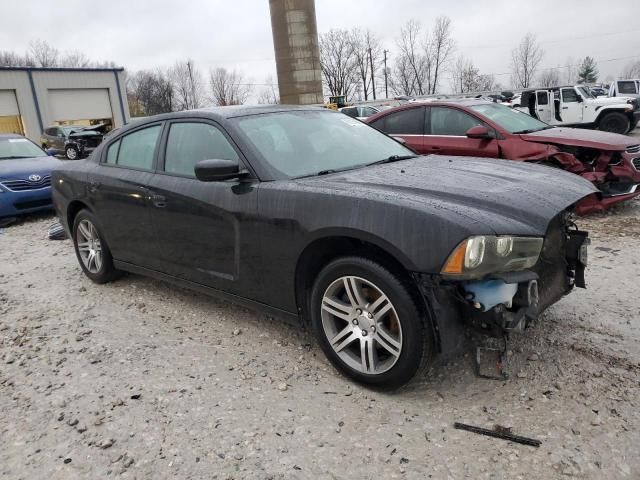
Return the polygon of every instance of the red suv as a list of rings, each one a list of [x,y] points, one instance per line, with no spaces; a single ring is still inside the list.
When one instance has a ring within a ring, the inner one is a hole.
[[[577,210],[581,214],[604,210],[614,204],[640,195],[640,142],[636,139],[618,134],[598,131],[550,126],[526,114],[499,104],[476,99],[447,101],[414,102],[368,117],[365,122],[387,134],[404,140],[406,144],[421,154],[431,154],[497,158],[538,163],[562,169],[580,175],[594,183],[601,192],[582,201]]]

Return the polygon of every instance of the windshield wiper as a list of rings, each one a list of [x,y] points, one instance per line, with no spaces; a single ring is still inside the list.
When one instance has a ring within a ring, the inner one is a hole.
[[[380,160],[367,164],[367,166],[377,165],[381,164],[390,163],[403,160],[414,158],[415,158],[419,155],[393,155],[381,160]]]

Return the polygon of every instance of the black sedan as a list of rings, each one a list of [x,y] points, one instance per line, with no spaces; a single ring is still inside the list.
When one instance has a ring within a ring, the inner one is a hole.
[[[264,310],[282,317],[311,324],[327,357],[338,369],[361,383],[395,387],[407,382],[438,353],[458,343],[462,320],[497,335],[521,328],[574,287],[583,285],[585,234],[570,228],[566,210],[595,189],[589,182],[574,175],[543,167],[496,160],[417,156],[400,143],[357,120],[329,110],[300,107],[273,106],[267,107],[230,107],[159,115],[124,127],[104,141],[90,159],[65,165],[53,174],[54,203],[61,220],[73,240],[81,268],[97,284],[114,280],[123,271],[148,275]]]

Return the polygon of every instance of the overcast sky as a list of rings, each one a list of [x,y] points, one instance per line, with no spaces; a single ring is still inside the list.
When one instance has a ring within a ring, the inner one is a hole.
[[[0,49],[25,52],[31,39],[45,39],[61,51],[77,49],[96,60],[112,60],[130,70],[170,66],[176,60],[192,57],[202,70],[218,66],[241,69],[250,81],[261,84],[268,75],[276,75],[269,15],[268,0],[189,0],[175,1],[109,0],[105,2],[88,2],[84,0],[3,0],[4,5],[0,17]],[[628,61],[640,58],[640,27],[635,24],[640,15],[640,0],[617,0],[613,2],[582,0],[477,1],[472,0],[316,0],[317,23],[320,33],[335,28],[367,27],[378,34],[389,53],[391,64],[401,26],[411,18],[429,27],[437,15],[447,15],[452,19],[457,47],[455,52],[472,59],[482,73],[493,73],[502,84],[509,85],[510,53],[526,32],[533,32],[544,49],[543,67],[557,67],[590,55],[597,59],[602,80],[609,75],[617,76]]]

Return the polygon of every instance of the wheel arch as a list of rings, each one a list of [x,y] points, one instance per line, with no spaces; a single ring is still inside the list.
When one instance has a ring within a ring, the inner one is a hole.
[[[378,262],[405,281],[414,294],[419,295],[419,291],[411,277],[414,266],[412,262],[395,247],[379,237],[350,231],[334,232],[327,231],[311,240],[301,252],[296,263],[294,283],[296,304],[299,314],[308,320],[308,304],[314,280],[323,267],[336,258],[352,255],[361,256]]]
[[[90,208],[88,204],[80,200],[73,200],[68,204],[66,212],[66,219],[69,231],[70,232],[72,231],[74,222],[77,215],[81,210],[86,209],[93,213],[92,209]]]
[[[629,118],[630,122],[633,120],[633,115],[622,107],[617,107],[609,108],[605,107],[599,111],[598,115],[594,121],[595,124],[599,124],[603,117],[611,113],[618,113],[622,114],[628,118]]]

